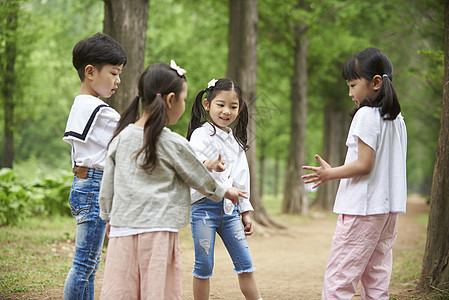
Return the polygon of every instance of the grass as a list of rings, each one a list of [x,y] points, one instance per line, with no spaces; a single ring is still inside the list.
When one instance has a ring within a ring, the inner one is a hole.
[[[10,297],[17,293],[24,293],[30,291],[37,292],[41,292],[50,287],[61,289],[71,265],[71,259],[69,255],[70,250],[66,247],[66,250],[62,250],[61,244],[69,244],[73,241],[75,233],[75,225],[71,217],[55,217],[53,218],[30,218],[21,222],[18,226],[12,227],[0,227],[0,297],[5,298]]]

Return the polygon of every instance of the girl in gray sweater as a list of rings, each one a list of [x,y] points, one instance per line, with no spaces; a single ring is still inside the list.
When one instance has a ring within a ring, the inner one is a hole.
[[[202,192],[205,196],[218,202],[225,197],[236,203],[239,197],[246,197],[245,192],[236,188],[225,188],[216,182],[196,156],[186,139],[165,127],[166,124],[175,124],[184,112],[187,92],[186,72],[172,61],[170,65],[161,63],[150,66],[141,75],[138,86],[139,93],[123,113],[113,138],[109,146],[100,194],[100,217],[107,221],[107,231],[110,239],[108,248],[101,299],[181,299],[181,271],[180,250],[178,230],[188,224],[190,212],[190,186]],[[139,107],[143,108],[143,114],[139,113]]]

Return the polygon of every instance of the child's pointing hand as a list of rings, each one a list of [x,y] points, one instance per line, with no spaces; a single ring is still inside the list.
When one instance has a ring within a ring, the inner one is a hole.
[[[217,159],[203,161],[205,166],[209,171],[222,172],[226,170],[225,163],[222,159],[221,154],[219,154]]]
[[[304,183],[309,183],[316,182],[316,184],[312,187],[314,188],[318,187],[320,185],[325,183],[330,179],[329,176],[329,172],[328,172],[331,167],[328,163],[317,154],[315,157],[320,164],[321,165],[320,167],[306,166],[302,166],[302,169],[306,170],[310,170],[316,173],[313,173],[304,175],[300,178],[304,180]]]

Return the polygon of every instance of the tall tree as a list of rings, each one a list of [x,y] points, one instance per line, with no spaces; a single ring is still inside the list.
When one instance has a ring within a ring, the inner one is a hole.
[[[441,115],[441,122],[431,191],[429,219],[427,230],[427,239],[422,271],[420,279],[421,286],[427,289],[435,288],[439,290],[449,288],[449,226],[449,164],[449,29],[449,0],[444,0],[444,13],[445,17],[444,36],[445,43],[444,58],[444,82],[443,99]]]
[[[303,184],[297,180],[301,177],[301,171],[300,166],[304,164],[305,149],[304,145],[306,128],[307,104],[307,82],[308,78],[307,69],[307,59],[308,41],[307,34],[308,26],[301,22],[296,25],[294,29],[294,60],[293,73],[291,77],[291,95],[290,93],[291,109],[290,123],[291,135],[287,172],[285,180],[284,198],[282,211],[285,213],[298,214],[307,214],[308,208],[307,198]],[[305,1],[298,1],[298,8],[303,8]]]
[[[1,21],[3,29],[2,32],[4,45],[4,49],[1,61],[0,78],[2,78],[1,89],[1,98],[3,103],[4,113],[4,150],[2,167],[13,168],[14,150],[14,110],[15,106],[14,97],[15,82],[16,80],[15,65],[17,52],[16,33],[18,26],[19,0],[12,0],[10,1],[2,1],[1,4],[2,8],[1,9],[2,13],[6,13],[6,18]]]
[[[258,23],[257,0],[249,0],[245,1],[237,0],[230,0],[229,21],[229,49],[227,71],[227,77],[237,81],[242,89],[244,97],[248,105],[249,120],[248,127],[248,143],[250,147],[247,154],[250,171],[250,183],[251,195],[250,200],[254,208],[254,220],[263,225],[271,225],[275,224],[268,215],[262,203],[257,185],[257,169],[256,146],[256,96],[257,62],[257,35]]]
[[[138,79],[144,67],[146,33],[148,20],[149,0],[136,0],[132,1],[124,0],[104,0],[105,7],[104,26],[104,33],[110,35],[120,43],[124,48],[128,57],[126,66],[123,70],[121,77],[121,83],[117,93],[110,100],[111,105],[119,111],[122,111],[137,94],[137,85]]]

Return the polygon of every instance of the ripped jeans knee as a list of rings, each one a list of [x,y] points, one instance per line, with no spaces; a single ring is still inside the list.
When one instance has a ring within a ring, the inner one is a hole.
[[[215,202],[207,198],[203,198],[192,205],[191,212],[191,228],[195,251],[195,264],[192,272],[195,277],[202,279],[206,279],[212,276],[214,263],[214,250],[216,234],[219,235],[227,250],[234,264],[234,272],[239,273],[250,272],[254,271],[250,252],[247,241],[237,208],[236,207],[231,215],[224,214],[223,207],[223,201],[219,202]]]

